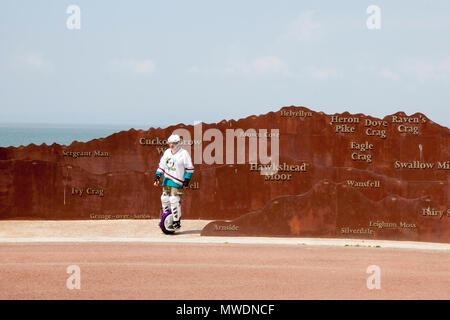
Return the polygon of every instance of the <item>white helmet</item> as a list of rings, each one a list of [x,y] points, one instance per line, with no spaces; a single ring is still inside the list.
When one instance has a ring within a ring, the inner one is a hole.
[[[178,144],[180,141],[181,140],[179,135],[173,134],[168,138],[167,142],[170,144],[175,143],[173,144]]]

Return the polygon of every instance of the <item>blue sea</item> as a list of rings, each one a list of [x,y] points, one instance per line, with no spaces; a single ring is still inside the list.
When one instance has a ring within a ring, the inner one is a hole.
[[[60,126],[26,125],[22,124],[18,125],[0,124],[0,147],[4,147],[13,146],[17,147],[22,145],[25,146],[31,143],[38,145],[44,143],[50,145],[56,142],[61,145],[69,145],[74,141],[85,142],[93,139],[106,137],[114,133],[124,130],[128,130],[134,126],[127,127],[113,126],[109,127],[103,126],[99,127],[89,126],[76,126],[72,127],[68,126]],[[143,129],[140,127],[133,127],[136,129]]]

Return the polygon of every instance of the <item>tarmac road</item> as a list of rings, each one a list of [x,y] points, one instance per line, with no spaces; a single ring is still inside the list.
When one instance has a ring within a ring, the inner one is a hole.
[[[362,247],[313,246],[303,245],[180,243],[139,243],[135,242],[109,243],[63,243],[52,242],[48,243],[0,243],[0,299],[450,299],[450,255],[448,251]],[[79,265],[81,273],[81,289],[70,290],[65,286],[69,275],[65,269],[70,265]],[[381,289],[368,290],[366,283],[369,274],[365,272],[369,265],[378,265],[381,271]]]

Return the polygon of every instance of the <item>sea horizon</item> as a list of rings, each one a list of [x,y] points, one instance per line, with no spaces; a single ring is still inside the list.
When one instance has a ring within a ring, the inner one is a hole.
[[[69,145],[75,141],[82,142],[86,142],[94,139],[103,138],[118,132],[131,129],[140,130],[148,130],[152,125],[102,124],[68,124],[46,123],[8,123],[4,122],[0,124],[0,147],[13,147],[26,146],[30,144],[40,145],[44,143],[48,145],[55,143],[62,145]]]

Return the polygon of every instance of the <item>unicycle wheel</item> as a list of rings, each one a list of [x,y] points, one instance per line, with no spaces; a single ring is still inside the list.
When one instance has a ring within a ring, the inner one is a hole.
[[[175,229],[172,228],[173,220],[173,216],[171,212],[172,211],[168,211],[162,215],[159,225],[164,234],[171,234],[175,233]]]

